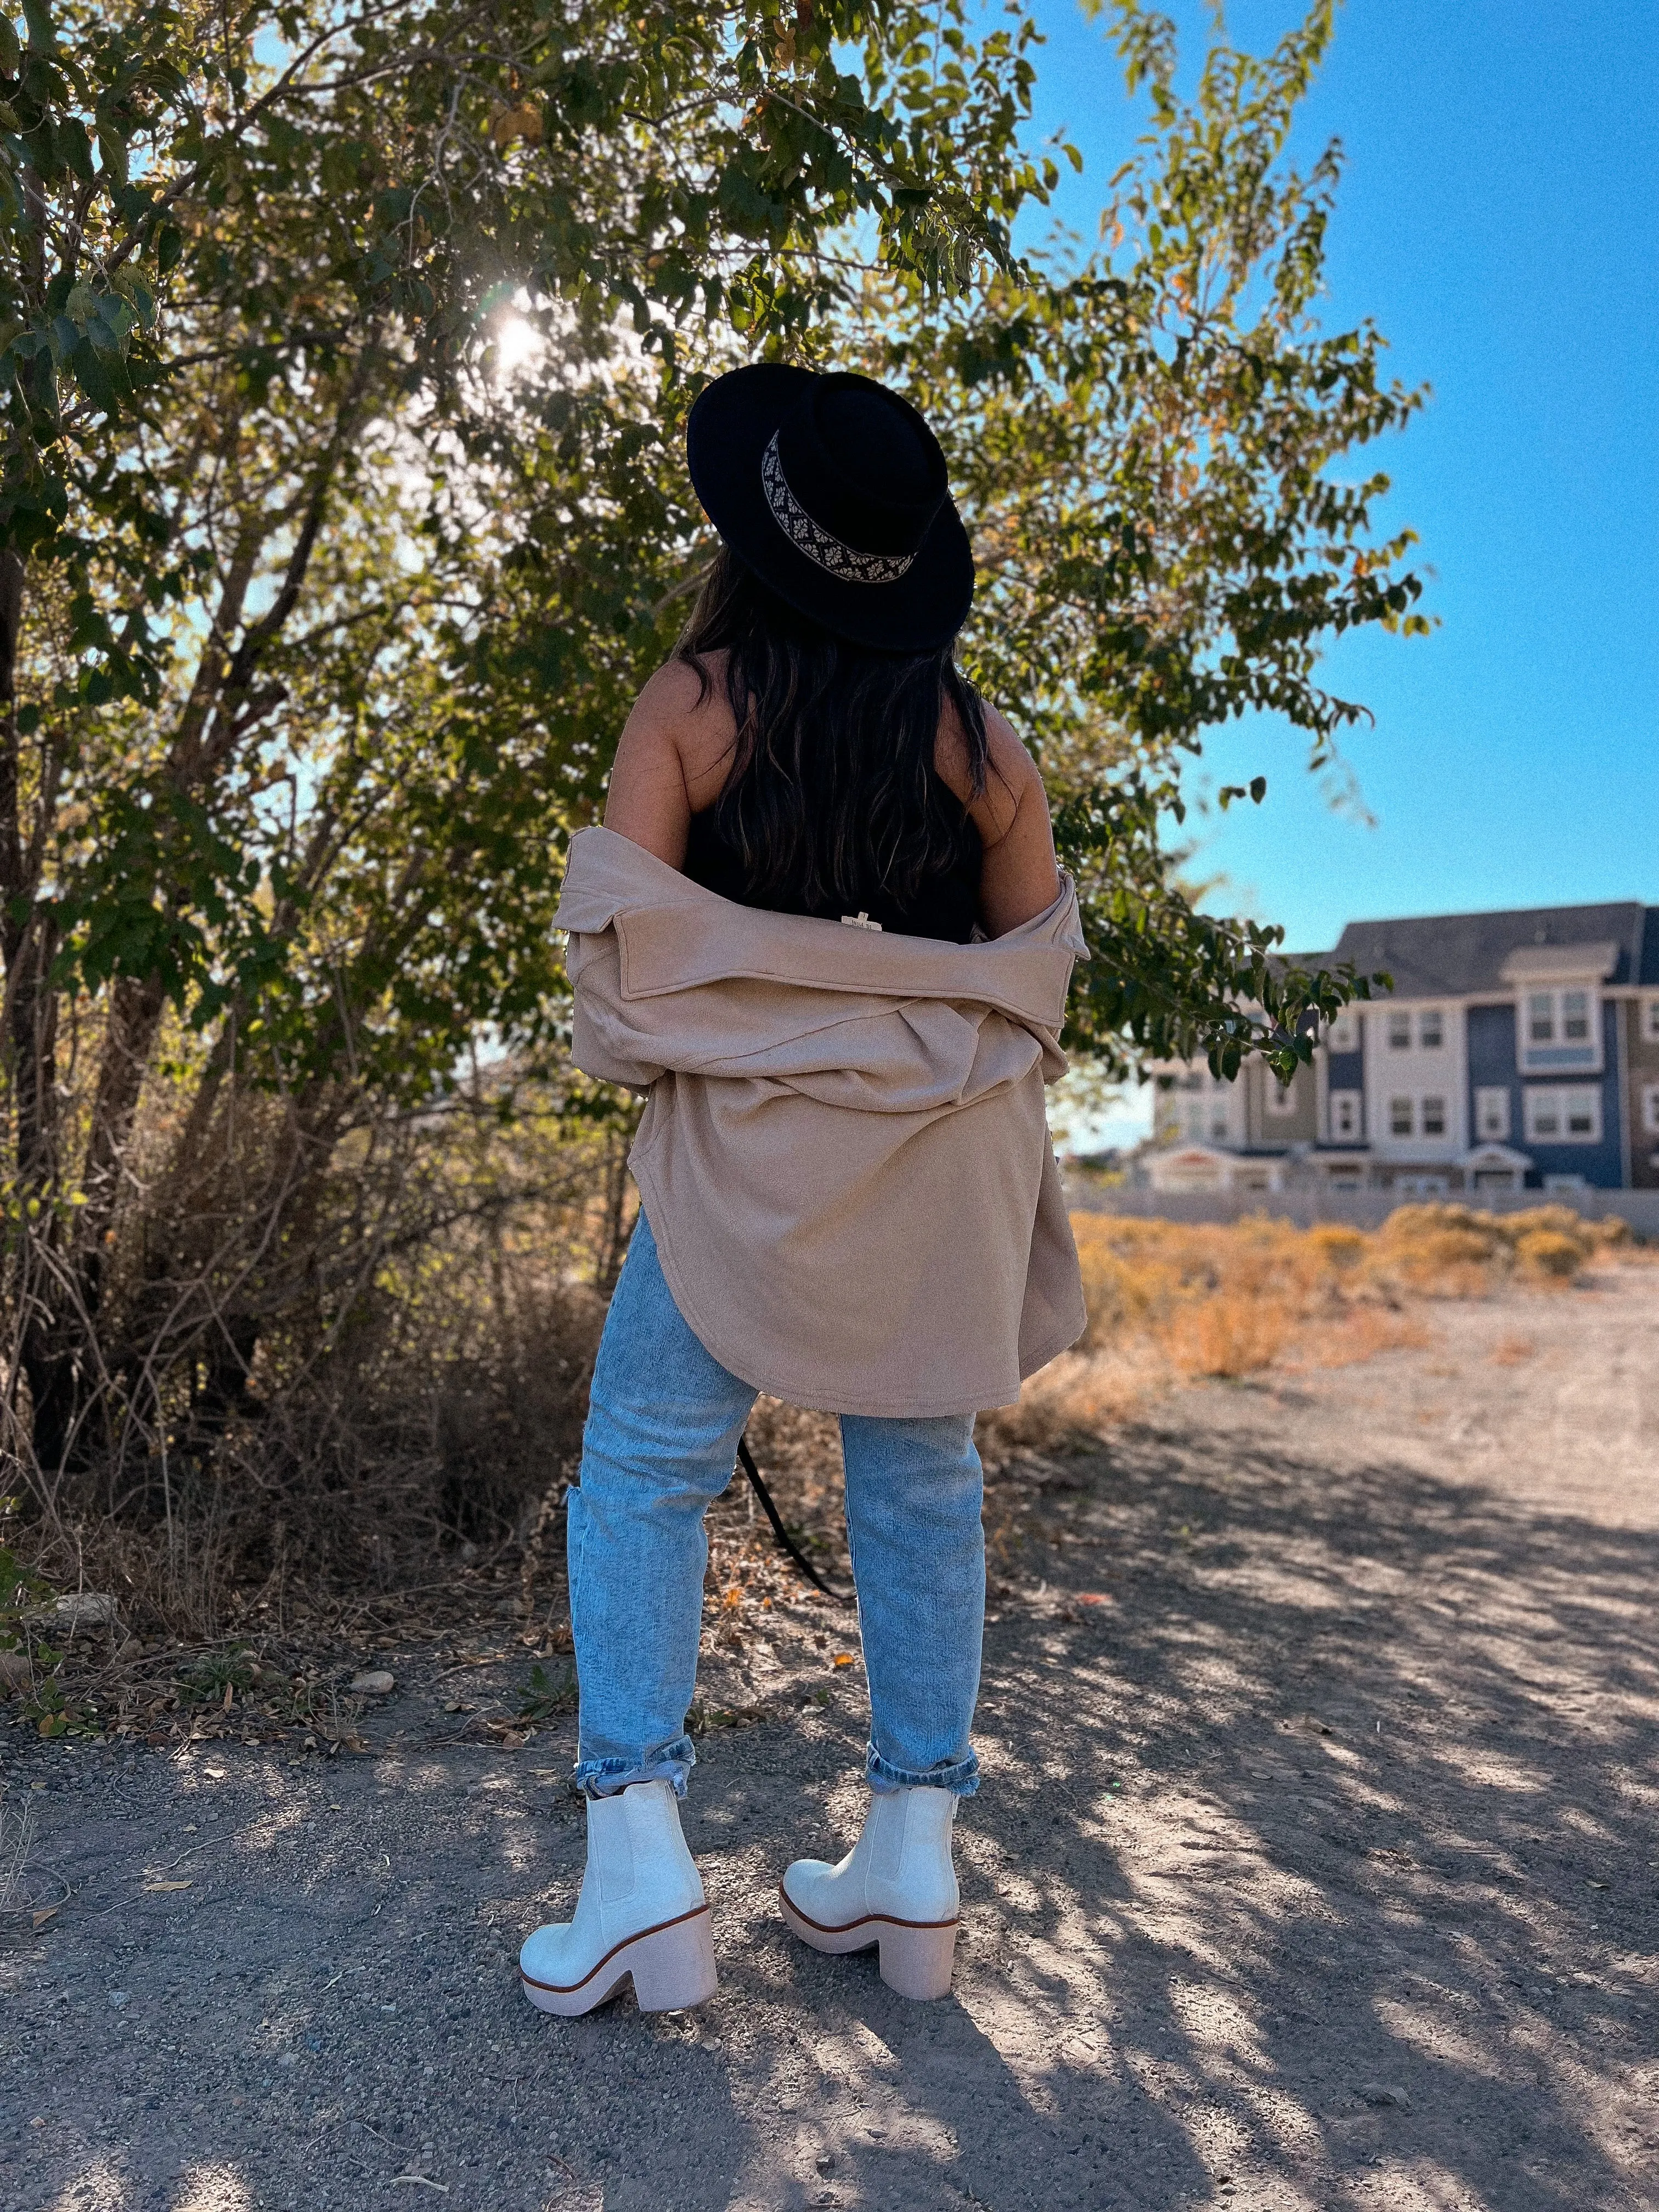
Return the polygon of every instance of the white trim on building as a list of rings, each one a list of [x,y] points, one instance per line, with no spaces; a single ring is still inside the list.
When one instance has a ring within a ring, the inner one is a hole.
[[[1523,1117],[1525,1141],[1534,1144],[1598,1144],[1602,1137],[1601,1093],[1600,1085],[1581,1086],[1529,1084],[1523,1088]]]

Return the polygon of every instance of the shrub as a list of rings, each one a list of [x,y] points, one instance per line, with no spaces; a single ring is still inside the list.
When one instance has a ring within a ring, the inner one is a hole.
[[[1268,1368],[1285,1346],[1294,1316],[1285,1305],[1236,1293],[1220,1295],[1184,1307],[1174,1316],[1168,1333],[1168,1352],[1177,1371],[1188,1376],[1233,1379]]]
[[[1370,1239],[1358,1229],[1337,1224],[1319,1224],[1307,1232],[1309,1248],[1333,1271],[1346,1273],[1358,1268],[1367,1253]]]
[[[1564,1281],[1571,1279],[1583,1264],[1586,1255],[1582,1241],[1551,1229],[1533,1229],[1517,1239],[1516,1255],[1527,1273],[1548,1280]]]
[[[1517,1245],[1533,1233],[1550,1233],[1567,1239],[1586,1252],[1596,1242],[1596,1225],[1569,1207],[1559,1205],[1544,1205],[1499,1218],[1502,1231]]]
[[[1426,1296],[1455,1298],[1487,1296],[1514,1264],[1512,1237],[1505,1218],[1463,1206],[1443,1203],[1412,1205],[1395,1209],[1375,1240],[1370,1271],[1379,1281]]]

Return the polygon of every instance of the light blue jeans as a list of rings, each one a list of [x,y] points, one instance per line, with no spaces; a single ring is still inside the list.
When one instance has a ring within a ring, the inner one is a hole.
[[[590,1796],[609,1794],[640,1779],[666,1778],[681,1796],[696,1755],[684,1728],[695,1687],[708,1552],[703,1515],[732,1478],[738,1443],[757,1393],[714,1358],[682,1317],[665,1282],[649,1224],[641,1212],[609,1312],[593,1377],[580,1481],[568,1504],[569,1583],[580,1691],[578,1783]],[[966,1796],[977,1787],[978,1765],[969,1739],[980,1675],[985,1588],[980,1465],[970,1414],[918,1420],[842,1416],[847,1514],[872,1718],[866,1772],[875,1790],[929,1784]]]

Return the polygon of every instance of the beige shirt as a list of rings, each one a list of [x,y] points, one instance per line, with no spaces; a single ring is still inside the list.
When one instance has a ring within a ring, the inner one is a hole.
[[[1045,1117],[1043,1091],[1066,1066],[1057,1044],[1073,962],[1085,949],[1072,883],[1047,912],[1000,939],[964,945],[750,908],[720,898],[615,832],[590,827],[574,838],[556,926],[568,931],[576,1064],[591,1076],[649,1093],[631,1160],[671,1292],[690,1327],[716,1359],[746,1382],[797,1405],[836,1413],[911,1418],[981,1410],[1014,1401],[1022,1381],[1078,1339],[1086,1324],[1076,1255]]]

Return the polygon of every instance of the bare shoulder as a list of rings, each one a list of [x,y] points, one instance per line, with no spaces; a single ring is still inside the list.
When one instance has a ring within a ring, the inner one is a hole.
[[[702,685],[696,669],[677,656],[658,668],[644,684],[629,717],[629,726],[672,725],[696,715],[702,703]],[[717,656],[710,656],[710,677],[717,688],[723,671],[715,665]]]
[[[972,793],[967,736],[954,709],[948,705],[940,728],[935,765],[941,780],[968,807],[988,849],[1009,833],[1022,809],[1039,808],[1046,815],[1046,798],[1036,763],[1006,717],[988,702],[983,707],[988,756],[986,791],[977,799]]]
[[[640,775],[653,781],[672,773],[682,786],[693,812],[717,798],[731,764],[736,728],[726,692],[724,654],[707,655],[708,683],[702,681],[696,669],[678,657],[661,665],[644,684],[623,732],[613,779],[619,774],[625,786]]]

